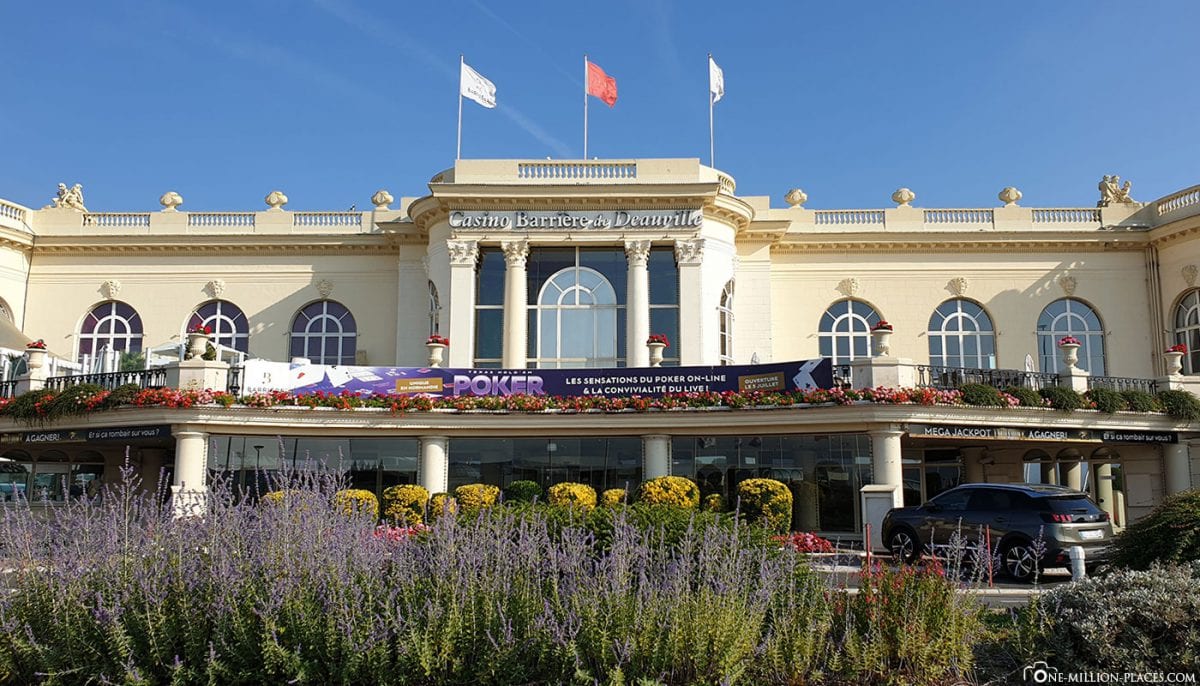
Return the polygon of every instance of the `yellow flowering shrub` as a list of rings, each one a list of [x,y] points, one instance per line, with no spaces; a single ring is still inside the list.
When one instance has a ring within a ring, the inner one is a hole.
[[[429,512],[431,518],[438,518],[445,515],[456,515],[459,509],[456,499],[448,493],[435,493],[430,497],[429,504]]]
[[[289,495],[287,491],[280,490],[266,493],[261,496],[259,503],[265,506],[276,506],[284,504]]]
[[[701,509],[705,511],[716,512],[721,512],[725,510],[725,500],[721,493],[711,493],[703,498],[701,505]]]
[[[393,523],[410,525],[423,524],[426,506],[429,502],[430,498],[428,491],[422,486],[410,484],[387,487],[383,492],[384,517]]]
[[[337,491],[333,497],[333,504],[334,508],[349,515],[356,514],[369,515],[372,520],[377,520],[379,515],[379,501],[373,492],[362,489],[346,489]]]
[[[738,492],[741,512],[752,521],[762,521],[769,527],[780,532],[787,532],[791,527],[793,499],[792,493],[784,483],[773,479],[753,478],[738,483]]]
[[[617,488],[604,490],[600,495],[600,503],[601,507],[612,509],[625,503],[627,498],[627,493],[625,489]]]
[[[477,511],[494,506],[499,500],[500,490],[497,486],[477,483],[460,486],[455,489],[454,495],[459,507],[463,511]]]
[[[551,505],[586,510],[594,508],[597,503],[597,495],[593,488],[585,484],[573,482],[563,482],[551,486],[548,491],[548,500]]]
[[[638,501],[654,505],[663,505],[688,509],[694,509],[698,507],[700,502],[700,490],[695,482],[684,477],[674,476],[662,476],[642,483],[639,489]]]

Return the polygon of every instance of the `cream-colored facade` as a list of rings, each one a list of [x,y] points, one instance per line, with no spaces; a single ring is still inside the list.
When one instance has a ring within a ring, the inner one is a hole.
[[[353,351],[343,351],[342,364],[420,366],[428,362],[426,338],[433,330],[450,339],[447,367],[578,365],[546,337],[537,303],[549,275],[537,276],[538,256],[569,248],[605,250],[623,256],[614,357],[621,366],[648,366],[645,338],[664,320],[674,327],[669,365],[748,364],[836,355],[841,378],[855,385],[909,385],[929,380],[942,367],[1027,370],[1027,357],[1043,372],[1059,372],[1058,352],[1044,342],[1063,332],[1045,327],[1039,351],[1039,320],[1060,301],[1088,309],[1100,328],[1088,331],[1087,361],[1101,385],[1134,378],[1178,388],[1192,387],[1190,354],[1181,374],[1171,376],[1164,349],[1194,333],[1175,319],[1195,291],[1200,254],[1200,185],[1142,204],[1101,183],[1101,207],[1027,208],[1011,187],[991,207],[932,209],[917,206],[914,192],[899,188],[886,209],[808,210],[804,191],[790,189],[781,208],[765,197],[737,195],[733,177],[692,159],[588,161],[463,160],[432,178],[426,194],[394,201],[385,190],[372,196],[373,210],[357,212],[292,212],[283,193],[270,193],[265,211],[192,212],[178,194],[167,193],[157,212],[97,211],[104,198],[37,210],[0,200],[0,304],[25,336],[44,339],[52,353],[74,360],[80,358],[88,313],[111,302],[126,303],[140,318],[139,350],[182,342],[196,310],[216,301],[233,304],[244,314],[246,335],[239,345],[248,356],[284,361],[294,357],[297,314],[314,303],[334,301],[353,314]],[[400,419],[324,418],[233,410],[87,418],[78,426],[171,424],[178,442],[146,448],[167,464],[203,447],[205,435],[402,436],[420,440],[418,478],[437,491],[453,485],[454,437],[631,435],[643,440],[642,477],[672,471],[672,441],[683,435],[744,436],[860,433],[871,437],[871,481],[896,486],[895,502],[903,497],[906,464],[926,465],[923,454],[954,450],[962,478],[1016,481],[1028,478],[1029,450],[1040,450],[1057,462],[1118,463],[1099,449],[1119,450],[1127,516],[1136,516],[1169,492],[1200,484],[1200,463],[1189,456],[1190,427],[1161,417],[1061,415],[1035,410],[950,412],[898,407],[813,409],[789,414],[754,412],[668,422],[605,416]],[[1180,442],[1169,445],[1067,444],[1043,439],[972,441],[916,436],[908,426],[938,424],[978,426],[1174,432]],[[884,319],[894,327],[888,353],[880,356],[861,327]],[[949,328],[936,313],[949,303],[974,323]],[[673,303],[658,302],[665,259],[676,290]],[[836,307],[849,308],[844,355],[837,341]],[[91,447],[114,464],[118,449],[107,445]],[[1086,388],[1088,379],[1068,374],[1063,382]],[[1078,481],[1069,465],[1052,477]],[[982,321],[990,341],[971,338]],[[36,461],[38,446],[23,446],[23,455]],[[916,492],[929,495],[920,472]]]

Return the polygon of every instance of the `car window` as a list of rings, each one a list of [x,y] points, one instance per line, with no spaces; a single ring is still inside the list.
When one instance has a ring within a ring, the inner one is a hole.
[[[1086,514],[1090,515],[1101,511],[1090,499],[1085,496],[1062,496],[1060,497],[1050,497],[1045,499],[1051,512],[1066,514]]]
[[[965,489],[961,490],[955,489],[943,493],[932,499],[930,503],[936,505],[946,511],[963,511],[967,509],[967,504],[971,494],[971,489]]]
[[[1012,509],[1014,505],[1011,493],[1004,491],[993,489],[978,489],[972,494],[969,504],[969,509],[973,511],[1000,511]]]

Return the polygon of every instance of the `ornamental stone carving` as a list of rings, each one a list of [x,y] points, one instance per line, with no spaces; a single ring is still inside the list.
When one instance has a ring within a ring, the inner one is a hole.
[[[506,266],[510,268],[525,268],[529,250],[528,241],[524,240],[515,240],[513,241],[501,241],[501,248],[505,257]]]
[[[101,292],[105,298],[110,300],[115,299],[121,291],[122,285],[120,281],[114,279],[104,281],[101,285]]]
[[[1181,271],[1183,278],[1189,287],[1194,287],[1196,283],[1198,272],[1200,272],[1195,264],[1188,264],[1183,267]]]
[[[678,240],[675,243],[675,254],[676,260],[679,265],[697,265],[702,263],[705,243],[705,239],[701,238]]]
[[[840,292],[847,297],[855,297],[861,290],[860,282],[855,278],[849,277],[841,280],[836,288]]]
[[[323,279],[315,283],[315,286],[322,298],[329,298],[334,288],[334,284],[330,281],[326,279]]]
[[[371,200],[376,210],[390,210],[389,204],[395,201],[393,197],[386,189],[381,189],[371,196]]]
[[[226,289],[226,282],[221,279],[214,279],[207,282],[205,289],[210,296],[217,299],[221,298]]]
[[[1077,285],[1077,281],[1075,277],[1068,275],[1063,275],[1056,281],[1066,296],[1073,296],[1076,290]]]
[[[176,212],[178,206],[182,205],[184,201],[181,195],[174,191],[169,191],[160,196],[159,201],[163,208],[162,212]]]
[[[88,211],[84,204],[82,185],[78,183],[69,188],[65,183],[59,183],[57,190],[56,197],[52,199],[52,204],[45,206],[44,209],[56,208],[61,209],[70,209],[83,212]]]
[[[479,251],[477,241],[447,240],[447,247],[449,254],[451,264],[461,266],[465,265],[474,266],[477,262]]]
[[[1132,182],[1127,180],[1120,185],[1120,177],[1116,175],[1104,175],[1098,186],[1101,196],[1097,204],[1098,207],[1106,207],[1112,204],[1134,204],[1135,202],[1130,195]]]
[[[967,291],[969,284],[969,280],[965,277],[960,276],[951,279],[947,285],[948,290],[957,296],[963,296]]]
[[[800,188],[794,188],[789,190],[788,190],[784,197],[789,206],[794,207],[802,207],[808,198],[807,194]]]
[[[894,202],[896,202],[898,207],[910,207],[916,196],[914,192],[907,188],[899,188],[893,193],[891,197]]]
[[[645,267],[648,263],[652,242],[645,239],[644,241],[627,241],[623,244],[629,267]]]
[[[270,210],[281,210],[288,202],[288,197],[282,192],[278,190],[273,190],[264,198],[265,202],[269,207]]]
[[[1009,186],[1004,188],[998,195],[998,198],[1007,206],[1015,206],[1018,201],[1024,196],[1016,187]]]

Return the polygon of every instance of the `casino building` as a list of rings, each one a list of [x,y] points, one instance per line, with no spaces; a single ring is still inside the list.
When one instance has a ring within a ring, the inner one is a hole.
[[[178,192],[163,194],[160,211],[95,211],[103,201],[64,185],[43,210],[0,200],[0,344],[8,354],[3,395],[88,381],[257,391],[295,387],[306,361],[361,380],[365,368],[428,367],[443,350],[426,342],[433,333],[450,339],[440,365],[463,370],[651,367],[650,334],[667,336],[662,367],[745,366],[828,358],[838,386],[954,388],[962,383],[1154,390],[1197,388],[1200,352],[1200,185],[1140,204],[1115,177],[1104,177],[1097,207],[1026,208],[1017,189],[1005,187],[992,207],[921,209],[910,189],[898,189],[885,209],[809,209],[804,191],[788,189],[781,207],[764,197],[737,195],[733,177],[688,158],[595,161],[462,160],[431,178],[426,194],[397,201],[385,190],[373,194],[370,212],[289,211],[285,194],[272,190],[262,211],[189,211]],[[437,493],[470,482],[583,481],[599,488],[631,486],[662,473],[693,477],[708,491],[730,493],[741,478],[768,476],[786,482],[796,495],[795,527],[843,538],[857,537],[885,504],[918,503],[961,481],[1056,481],[1090,491],[1120,525],[1145,513],[1167,494],[1200,484],[1199,426],[1158,413],[871,403],[801,407],[625,412],[384,411],[205,405],[188,408],[136,407],[84,414],[33,426],[0,415],[0,496],[22,493],[54,505],[100,481],[116,479],[126,456],[150,483],[162,472],[177,498],[196,493],[218,471],[247,484],[263,471],[308,459],[339,462],[358,486],[378,491],[395,483],[420,482]],[[183,360],[190,328],[209,326],[219,360]],[[44,339],[49,359],[24,350],[29,339]],[[1183,356],[1165,352],[1178,342],[1189,348]]]

